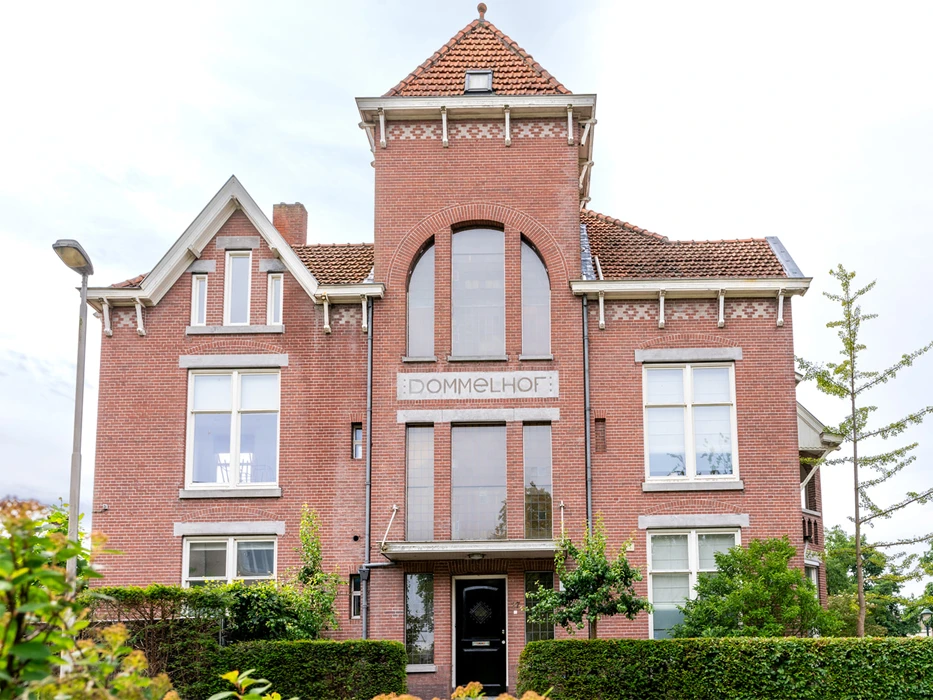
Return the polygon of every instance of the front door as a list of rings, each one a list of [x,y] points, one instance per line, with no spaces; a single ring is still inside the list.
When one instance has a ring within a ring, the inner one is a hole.
[[[483,684],[486,694],[493,697],[506,691],[506,583],[504,579],[456,579],[455,584],[455,600],[456,614],[455,623],[456,685],[464,685],[475,680]]]

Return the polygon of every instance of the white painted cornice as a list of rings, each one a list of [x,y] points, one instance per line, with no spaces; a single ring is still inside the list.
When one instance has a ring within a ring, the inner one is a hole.
[[[570,282],[571,291],[578,296],[586,295],[590,299],[599,298],[600,294],[606,299],[657,299],[662,292],[666,298],[716,298],[722,293],[727,297],[774,297],[780,293],[788,296],[805,294],[811,282],[811,278],[748,278],[744,279],[722,278],[710,278],[692,279],[673,278],[667,279],[599,280],[574,280]]]
[[[316,292],[312,297],[316,304],[323,304],[325,299],[330,303],[358,303],[365,297],[384,298],[385,288],[384,283],[357,283],[359,284],[325,285],[319,285]]]
[[[494,115],[503,119],[506,106],[510,109],[511,118],[565,117],[568,105],[573,107],[575,119],[589,119],[595,117],[596,95],[592,94],[574,95],[535,95],[531,96],[509,95],[470,95],[431,97],[361,97],[356,99],[357,105],[364,122],[371,122],[378,119],[378,113],[381,108],[388,120],[440,118],[441,109],[446,108],[449,119],[464,119]]]

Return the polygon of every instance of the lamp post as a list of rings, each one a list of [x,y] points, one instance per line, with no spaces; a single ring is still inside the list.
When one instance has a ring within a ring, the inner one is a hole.
[[[921,611],[919,616],[922,623],[926,630],[926,636],[930,637],[931,631],[931,626],[933,626],[933,612],[928,608],[926,608]]]
[[[81,453],[85,372],[88,276],[93,274],[93,267],[88,255],[77,241],[69,239],[60,239],[53,244],[53,250],[67,266],[81,275],[81,283],[75,400],[73,447],[70,482],[68,539],[73,542],[78,541],[78,525],[80,510],[80,488],[82,457]],[[67,580],[74,586],[76,585],[77,555],[67,560],[66,573]]]

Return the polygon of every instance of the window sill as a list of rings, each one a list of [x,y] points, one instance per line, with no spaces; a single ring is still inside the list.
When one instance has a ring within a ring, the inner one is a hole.
[[[816,517],[821,517],[821,512],[819,511],[811,510],[806,508],[802,508],[802,513],[808,515]]]
[[[447,362],[507,362],[509,358],[506,354],[501,356],[447,356]]]
[[[284,325],[279,324],[277,325],[236,325],[214,326],[190,326],[186,327],[186,335],[216,335],[239,334],[277,334],[284,333]]]
[[[406,667],[406,673],[433,673],[437,671],[437,666],[434,664],[407,664]]]
[[[198,499],[221,498],[277,498],[282,496],[281,488],[277,487],[265,487],[261,488],[235,488],[215,489],[197,488],[179,489],[179,499]]]
[[[655,482],[649,481],[643,482],[642,486],[643,492],[699,491],[744,490],[744,483],[740,480],[732,480],[728,481],[693,481],[671,482]]]
[[[519,361],[550,361],[554,360],[553,355],[547,354],[549,355],[519,355]]]
[[[402,363],[437,363],[437,357],[435,356],[402,356]]]

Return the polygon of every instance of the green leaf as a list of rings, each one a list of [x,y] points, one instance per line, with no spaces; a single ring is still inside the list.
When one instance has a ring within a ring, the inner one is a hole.
[[[52,655],[50,649],[42,643],[33,641],[21,643],[14,645],[11,650],[11,654],[17,658],[31,660],[38,660],[45,659]]]

